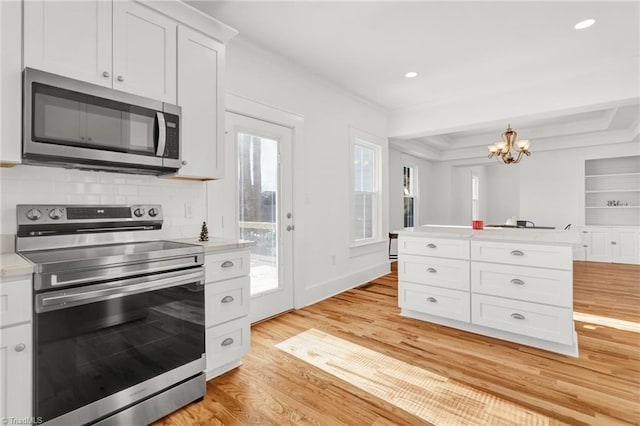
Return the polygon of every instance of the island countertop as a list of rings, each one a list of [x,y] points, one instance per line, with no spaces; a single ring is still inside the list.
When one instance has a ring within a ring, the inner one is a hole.
[[[574,230],[526,229],[528,228],[487,228],[480,230],[473,229],[469,226],[429,225],[424,225],[417,227],[401,229],[393,232],[400,236],[429,237],[462,239],[492,241],[516,241],[526,243],[565,244],[569,245],[582,243],[578,232]]]

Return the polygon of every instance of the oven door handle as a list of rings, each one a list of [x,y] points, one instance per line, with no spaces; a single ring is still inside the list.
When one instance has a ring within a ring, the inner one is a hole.
[[[72,307],[146,292],[183,285],[195,282],[203,286],[205,277],[203,269],[198,271],[190,273],[183,273],[179,275],[172,274],[168,277],[160,278],[153,276],[117,281],[108,283],[106,287],[99,285],[101,288],[91,290],[85,289],[79,289],[65,290],[37,295],[35,306],[36,313],[40,313]]]

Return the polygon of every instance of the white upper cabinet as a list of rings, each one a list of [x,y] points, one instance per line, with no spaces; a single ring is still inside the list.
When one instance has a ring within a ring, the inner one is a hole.
[[[224,69],[224,45],[190,28],[179,26],[178,34],[178,103],[182,108],[182,151],[183,165],[177,176],[196,179],[213,179],[222,178],[224,174],[224,109],[221,77]]]
[[[24,2],[24,50],[25,66],[39,69],[61,75],[172,103],[176,103],[176,23],[162,14],[133,1],[57,1],[39,0]]]
[[[101,0],[83,1],[60,1],[38,0],[24,2],[24,58],[25,66],[43,70],[100,85],[111,87],[112,83],[111,73],[112,41],[112,4]]]
[[[170,19],[138,3],[130,1],[113,1],[113,87],[116,89],[176,104],[176,38],[177,24]]]

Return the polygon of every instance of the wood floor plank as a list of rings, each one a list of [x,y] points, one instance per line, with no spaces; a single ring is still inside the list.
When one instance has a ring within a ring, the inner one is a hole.
[[[253,326],[251,333],[251,353],[244,357],[243,366],[208,382],[206,400],[188,406],[158,421],[157,426],[204,424],[245,425],[297,424],[320,425],[409,425],[430,423],[380,398],[276,348],[277,344],[312,328],[416,367],[447,378],[548,417],[551,426],[565,423],[579,425],[640,425],[640,333],[633,328],[640,322],[640,266],[574,261],[574,311],[585,315],[576,318],[580,357],[574,358],[399,316],[397,304],[397,270],[392,263],[392,273],[361,286],[305,308],[288,313]]]

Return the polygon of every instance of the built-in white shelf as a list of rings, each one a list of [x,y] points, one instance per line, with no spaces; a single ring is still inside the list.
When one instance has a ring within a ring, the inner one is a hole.
[[[594,178],[603,177],[624,176],[640,176],[640,172],[632,172],[630,173],[613,173],[593,174],[587,174],[586,173],[585,178]],[[599,161],[597,160],[587,160],[590,161]]]
[[[636,208],[640,208],[640,206],[587,206],[584,208],[589,209],[623,209]]]
[[[609,190],[588,190],[584,192],[586,193],[614,193],[633,192],[640,192],[640,189],[613,189]]]
[[[640,155],[632,156],[585,160],[585,224],[603,226],[640,226],[640,215],[638,211],[640,207]],[[611,202],[629,205],[606,205]]]

